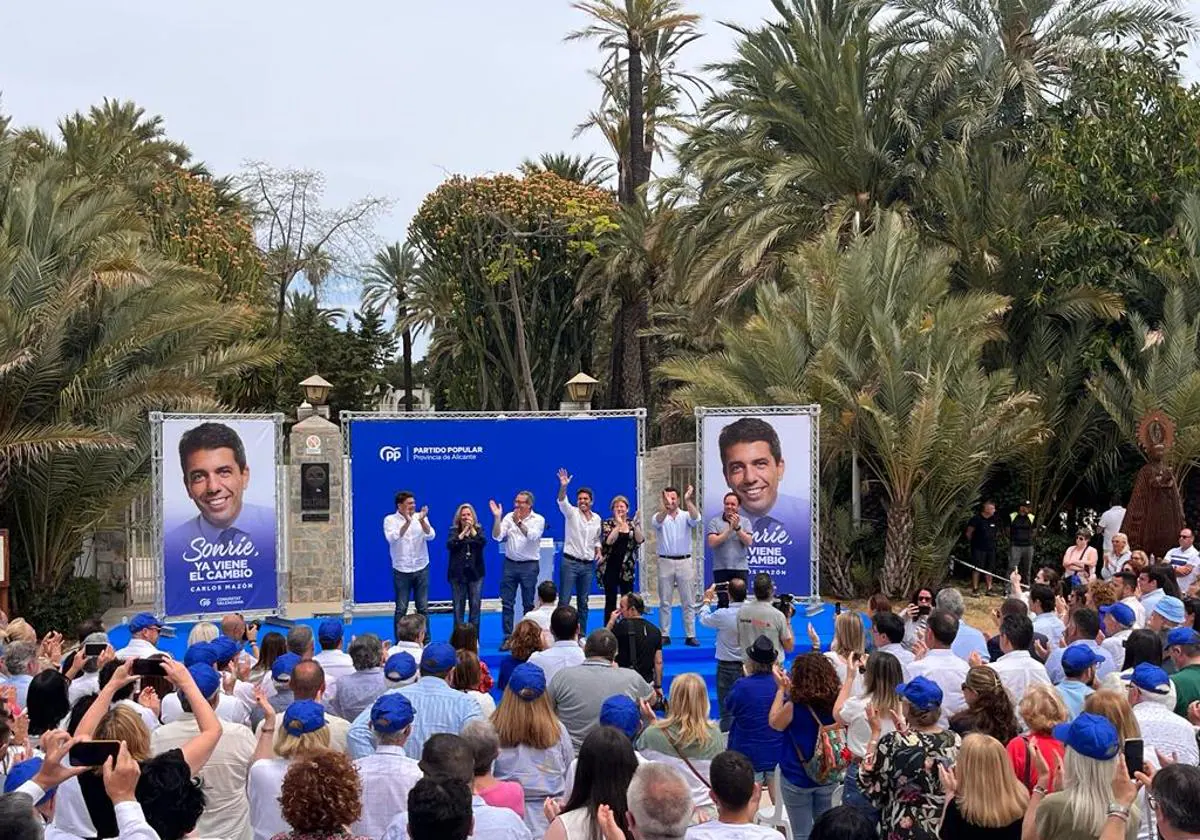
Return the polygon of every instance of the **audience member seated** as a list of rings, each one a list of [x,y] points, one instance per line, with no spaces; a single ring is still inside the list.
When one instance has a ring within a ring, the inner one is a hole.
[[[330,750],[320,750],[297,760],[288,769],[282,783],[280,800],[281,814],[292,830],[275,835],[274,840],[368,840],[379,835],[354,836],[346,829],[359,821],[363,803],[363,793],[358,776],[347,755]]]
[[[460,735],[471,749],[475,763],[474,769],[473,792],[490,805],[498,807],[507,807],[523,818],[525,813],[525,796],[521,783],[499,780],[494,773],[495,763],[500,753],[500,741],[492,721],[478,718],[467,723]]]
[[[481,673],[478,685],[469,688],[485,694],[491,691],[493,684],[493,679],[485,662],[480,657],[478,630],[473,623],[459,623],[452,632],[448,643],[458,651],[469,651],[479,659],[479,666]],[[467,687],[459,686],[463,691]]]
[[[510,676],[516,666],[528,661],[531,655],[550,646],[544,642],[541,628],[532,621],[524,619],[516,625],[510,639],[510,647],[502,659],[497,680],[497,686],[500,692],[504,691]]]
[[[544,649],[533,653],[527,658],[529,662],[544,670],[548,685],[557,673],[565,668],[582,665],[586,654],[578,645],[579,629],[578,614],[574,607],[563,605],[554,609],[550,621],[550,631],[554,640],[552,644]]]
[[[419,613],[410,613],[401,617],[396,624],[396,642],[387,652],[388,657],[401,652],[408,652],[413,658],[419,667],[426,642],[427,627],[425,616]]]
[[[322,650],[312,657],[321,667],[325,676],[326,687],[325,694],[330,698],[336,695],[338,682],[342,677],[355,673],[355,667],[352,658],[342,650],[344,631],[344,623],[340,618],[323,619],[318,626],[317,638]]]
[[[628,833],[627,792],[639,764],[628,736],[613,727],[600,725],[590,730],[581,745],[574,784],[565,804],[560,805],[555,799],[547,799],[545,806],[547,819],[552,819],[545,834],[545,840],[572,840],[598,836],[597,813],[600,806],[608,806],[616,826]],[[596,633],[607,632],[598,630],[589,635],[589,642]]]
[[[692,798],[687,782],[677,770],[663,763],[651,762],[639,764],[626,794],[628,833],[633,840],[684,840],[689,824],[693,817]],[[597,808],[597,823],[603,837],[613,840],[623,836],[616,825],[610,806],[602,805]]]
[[[275,835],[289,831],[279,803],[284,778],[293,762],[307,758],[316,752],[330,749],[330,733],[323,706],[312,700],[296,701],[284,711],[279,739],[275,739],[277,713],[263,696],[260,701],[265,717],[259,732],[254,762],[250,769],[247,789],[254,840],[268,840]]]
[[[405,808],[409,793],[421,775],[418,761],[405,754],[404,746],[411,733],[414,716],[413,707],[406,697],[398,693],[390,693],[377,698],[370,710],[370,725],[378,745],[374,752],[355,760],[354,767],[361,781],[363,806],[361,815],[351,827],[351,833],[377,838],[383,834],[397,813]]]
[[[339,678],[337,692],[329,701],[328,708],[329,712],[348,721],[352,720],[373,704],[389,687],[384,675],[382,641],[372,632],[357,637],[349,643],[348,654],[355,670]]]
[[[624,694],[632,698],[650,700],[654,695],[654,689],[634,670],[616,668],[616,637],[604,627],[591,632],[587,638],[584,649],[585,660],[581,664],[565,668],[548,680],[548,694],[558,716],[569,732],[576,750],[580,748],[588,733],[597,726],[600,709],[606,698],[616,694]]]
[[[755,780],[754,768],[745,756],[733,751],[725,751],[716,756],[710,764],[711,797],[717,808],[717,818],[691,827],[687,832],[687,840],[717,840],[724,837],[733,840],[778,840],[778,833],[775,829],[755,824],[761,791]],[[638,776],[650,765],[643,765],[635,776],[635,785]],[[633,809],[632,796],[629,806]]]
[[[709,719],[710,705],[707,686],[698,674],[686,673],[675,677],[671,684],[669,714],[663,720],[650,720],[637,741],[638,752],[646,761],[664,763],[675,768],[687,781],[691,789],[696,822],[715,819],[717,812],[710,795],[709,764],[725,750],[725,734],[721,732],[717,722]]]
[[[1004,746],[992,736],[973,732],[964,738],[953,767],[939,765],[945,802],[938,835],[943,840],[958,840],[969,837],[981,840],[1020,840],[1024,815],[1027,809],[1030,793],[1014,776]]]
[[[476,824],[471,792],[466,782],[452,778],[432,779],[426,778],[419,781],[409,796],[408,813],[412,819],[403,837],[396,835],[396,840],[466,840],[469,836],[482,839],[493,835],[483,830]],[[390,833],[385,840],[389,840],[394,836]]]
[[[482,716],[490,717],[495,710],[495,701],[489,694],[485,693],[478,688],[482,679],[481,663],[478,657],[473,651],[459,648],[456,652],[457,663],[448,680],[448,684],[465,694],[478,704]],[[474,629],[472,625],[463,625],[469,628]]]
[[[623,733],[635,745],[645,723],[654,719],[653,713],[645,702],[640,705],[625,695],[613,695],[605,700],[601,707],[598,722],[599,726],[612,727]],[[570,764],[566,778],[563,801],[570,799],[579,759],[575,758]],[[644,763],[648,760],[635,749],[635,758],[640,763]]]
[[[399,652],[388,657],[383,667],[383,671],[386,687],[385,691],[404,687],[415,683],[419,678],[418,668],[416,660],[407,652]]]
[[[878,834],[876,825],[851,806],[840,805],[832,808],[820,816],[814,823],[808,840],[877,840]]]
[[[1170,696],[1171,680],[1163,669],[1144,662],[1135,668],[1127,678],[1128,692],[1127,696],[1144,743],[1144,754],[1151,763],[1157,765],[1156,753],[1173,757],[1174,761],[1191,765],[1200,764],[1200,756],[1195,729],[1187,719],[1174,713]]]
[[[315,660],[309,659],[294,663],[287,685],[293,702],[309,701],[319,704],[324,709],[323,698],[325,687],[325,680],[323,670]],[[335,715],[324,712],[330,739],[329,748],[339,752],[345,752],[347,748],[349,722]],[[282,695],[278,695],[270,700],[273,707]],[[282,732],[276,732],[276,744],[282,737]]]
[[[894,840],[908,840],[935,836],[945,805],[946,794],[938,774],[940,764],[954,764],[961,742],[958,734],[942,729],[939,724],[942,693],[938,685],[923,677],[917,677],[897,689],[903,700],[904,713],[895,731],[881,736],[879,717],[872,712],[870,718],[872,739],[860,769],[859,782],[865,796],[881,813],[881,825],[888,827],[888,836]]]
[[[1055,686],[1067,707],[1069,721],[1081,713],[1087,697],[1093,692],[1092,686],[1096,678],[1097,666],[1106,660],[1082,643],[1075,643],[1068,646],[1063,652],[1060,662],[1065,678]]]
[[[569,769],[574,758],[574,750],[570,735],[553,710],[546,692],[546,677],[536,664],[522,662],[513,670],[493,719],[500,749],[493,771],[497,778],[519,784],[523,788],[524,802],[522,816],[534,836],[542,836],[548,824],[541,805],[545,799],[563,797]]]
[[[422,651],[419,663],[421,678],[413,684],[391,690],[386,694],[399,693],[406,697],[412,705],[415,716],[411,734],[403,746],[408,757],[417,758],[422,755],[425,741],[436,733],[458,733],[469,720],[480,717],[480,706],[475,700],[451,687],[446,681],[457,662],[457,656],[453,647],[446,643],[432,643]],[[347,749],[352,757],[360,758],[374,751],[375,745],[369,722],[369,708],[356,718],[350,728]]]
[[[146,822],[157,834],[160,840],[180,840],[196,832],[209,803],[207,792],[181,750],[173,749],[149,759],[141,764],[135,790],[136,801],[140,806]],[[105,790],[117,808],[119,801],[112,796],[111,770],[105,769]],[[120,811],[116,811],[119,830],[121,819]],[[129,763],[138,768],[138,764],[130,759]],[[126,837],[122,829],[121,837]]]
[[[1102,679],[1107,675],[1118,670],[1111,654],[1096,641],[1100,631],[1100,621],[1098,612],[1090,608],[1082,608],[1071,611],[1064,638],[1064,645],[1069,646],[1077,644],[1085,645],[1104,660],[1097,664],[1097,677]],[[1052,682],[1057,684],[1065,679],[1062,663],[1065,646],[1051,651],[1046,661],[1046,671]]]

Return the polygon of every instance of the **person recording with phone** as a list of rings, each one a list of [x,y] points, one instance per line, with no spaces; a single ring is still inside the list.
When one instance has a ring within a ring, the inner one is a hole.
[[[911,650],[917,642],[923,640],[929,617],[933,610],[934,594],[929,588],[921,587],[914,592],[908,606],[904,609],[902,616],[904,620],[905,630],[903,643],[906,649]]]

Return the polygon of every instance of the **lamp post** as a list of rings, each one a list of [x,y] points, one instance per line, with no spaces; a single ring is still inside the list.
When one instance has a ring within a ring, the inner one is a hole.
[[[567,412],[586,412],[591,410],[591,403],[598,380],[584,373],[580,372],[566,382],[566,399],[560,403],[560,411]]]
[[[326,419],[329,417],[329,409],[326,403],[332,384],[320,376],[315,374],[299,383],[305,394],[305,400],[299,407],[297,413],[298,420],[302,420],[315,414]]]

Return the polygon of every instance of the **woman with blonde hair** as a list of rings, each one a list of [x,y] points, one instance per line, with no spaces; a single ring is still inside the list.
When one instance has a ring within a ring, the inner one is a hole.
[[[187,647],[189,648],[198,643],[213,641],[221,634],[217,626],[211,622],[198,622],[192,628],[187,638]]]
[[[545,673],[538,665],[526,662],[514,668],[492,719],[500,744],[500,753],[494,764],[493,774],[497,779],[518,782],[523,786],[525,802],[524,819],[534,837],[541,837],[547,829],[548,821],[543,808],[545,799],[561,797],[565,791],[567,774],[574,757],[574,748],[568,731],[555,714],[547,695]]]
[[[1052,736],[1054,727],[1068,720],[1068,711],[1059,694],[1052,686],[1041,683],[1034,683],[1026,688],[1019,705],[1019,713],[1029,731],[1008,741],[1006,749],[1016,778],[1031,792],[1037,781],[1034,772],[1031,751],[1035,745],[1040,749],[1050,768],[1050,777],[1041,783],[1049,789],[1054,789],[1058,783],[1056,776],[1058,759],[1063,756],[1064,746]]]
[[[6,644],[10,644],[23,641],[37,644],[37,634],[35,628],[23,618],[18,617],[10,621],[3,632],[4,639]]]
[[[973,732],[964,739],[953,767],[938,765],[946,799],[938,834],[944,840],[957,840],[970,835],[988,840],[1020,840],[1024,815],[1028,806],[1030,795],[1012,773],[1004,746],[991,736]],[[968,835],[968,831],[981,833]]]
[[[281,810],[281,798],[283,782],[294,762],[308,758],[330,747],[331,735],[325,719],[324,706],[316,701],[295,701],[284,712],[279,738],[275,739],[277,713],[259,688],[255,696],[264,714],[247,780],[247,793],[254,840],[269,840],[275,835],[289,832],[289,826]]]
[[[834,638],[829,651],[824,654],[832,663],[840,681],[845,683],[850,674],[853,678],[852,695],[861,696],[865,690],[865,682],[861,673],[856,666],[853,670],[848,663],[852,655],[857,657],[858,662],[865,663],[866,657],[866,635],[861,618],[853,611],[844,611],[835,618]]]
[[[1116,727],[1119,736],[1123,742],[1128,739],[1141,737],[1140,727],[1125,692],[1105,689],[1093,693],[1085,700],[1084,711],[1105,717]]]
[[[469,608],[469,622],[479,631],[481,616],[480,610],[482,586],[485,572],[483,555],[486,539],[473,506],[467,502],[458,506],[453,519],[447,544],[448,552],[447,576],[451,586],[454,622],[455,626],[462,624]]]
[[[903,705],[896,689],[904,680],[903,667],[893,654],[883,651],[876,651],[866,658],[865,691],[862,695],[852,695],[853,681],[844,681],[833,710],[835,719],[847,727],[846,742],[852,756],[844,781],[843,803],[859,810],[873,822],[878,822],[879,812],[863,795],[858,783],[858,774],[871,734],[867,708],[872,706],[879,719],[881,735],[893,731],[895,718],[903,713]],[[851,655],[850,666],[857,672],[859,660],[857,655]]]
[[[601,527],[601,560],[597,568],[596,575],[605,592],[605,605],[602,623],[606,626],[617,605],[619,596],[633,591],[634,573],[636,565],[638,548],[644,540],[640,521],[636,513],[631,514],[628,499],[622,495],[616,495],[610,505],[613,516],[603,521]]]
[[[675,677],[670,684],[669,713],[664,719],[651,721],[639,737],[636,747],[645,760],[664,762],[676,768],[691,786],[694,810],[693,824],[701,820],[716,819],[716,808],[710,796],[709,771],[712,759],[725,750],[726,739],[717,722],[709,719],[710,705],[707,687],[699,674],[687,673]]]

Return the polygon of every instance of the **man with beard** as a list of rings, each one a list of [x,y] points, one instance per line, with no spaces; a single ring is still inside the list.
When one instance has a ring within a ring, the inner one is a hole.
[[[558,476],[560,484],[556,502],[564,517],[565,525],[560,582],[559,604],[569,605],[573,593],[576,598],[576,605],[581,631],[586,634],[588,614],[588,601],[597,564],[601,556],[601,517],[592,510],[593,494],[590,488],[580,487],[576,494],[576,505],[571,505],[567,498],[567,489],[572,477],[565,469],[559,469]]]

